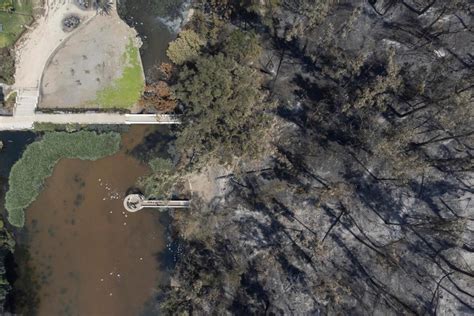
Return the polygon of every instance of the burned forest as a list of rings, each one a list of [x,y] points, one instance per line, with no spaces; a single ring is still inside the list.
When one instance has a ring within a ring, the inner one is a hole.
[[[176,215],[175,227],[183,255],[179,258],[161,307],[164,313],[218,314],[337,315],[466,315],[474,313],[474,214],[473,187],[474,109],[473,105],[474,65],[473,3],[467,0],[440,1],[434,0],[309,0],[223,1],[201,0],[196,3],[194,17],[186,28],[201,37],[204,46],[181,66],[174,87],[189,122],[178,134],[178,146],[185,137],[187,147],[194,140],[200,144],[182,156],[181,164],[188,170],[199,164],[196,157],[207,148],[206,162],[219,161],[224,152],[234,154],[231,172],[215,181],[226,180],[223,194],[215,195],[209,203],[202,201],[189,213]],[[224,118],[222,101],[215,108],[210,98],[205,127],[192,122],[203,113],[185,107],[198,102],[187,94],[206,85],[200,85],[193,70],[223,58],[236,60],[237,65],[227,61],[220,69],[246,74],[258,88],[258,97],[252,89],[253,105],[258,99],[263,104],[242,112],[241,118],[262,121],[239,125],[239,131],[228,136],[232,141],[216,139],[212,112],[230,128],[239,117]],[[195,135],[205,128],[204,136],[197,140]],[[239,140],[252,145],[238,147]],[[262,151],[249,150],[260,146]]]

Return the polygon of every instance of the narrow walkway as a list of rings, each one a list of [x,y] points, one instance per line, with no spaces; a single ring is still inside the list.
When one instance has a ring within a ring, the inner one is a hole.
[[[20,110],[21,115],[9,116],[0,116],[0,130],[24,130],[33,129],[35,123],[69,124],[108,125],[119,125],[123,124],[127,125],[142,124],[148,124],[152,125],[157,124],[180,124],[179,116],[166,114],[129,114],[107,113],[83,113],[61,114],[42,114],[31,112],[26,106]]]
[[[14,112],[14,116],[18,117],[29,116],[33,116],[35,113],[35,109],[36,109],[39,97],[39,90],[36,88],[24,88],[18,90],[18,95],[17,93],[15,108]]]
[[[125,209],[129,212],[136,212],[145,208],[150,208],[167,209],[172,208],[177,209],[177,208],[181,209],[190,207],[190,200],[145,200],[144,196],[140,194],[131,194],[126,196],[123,203]]]

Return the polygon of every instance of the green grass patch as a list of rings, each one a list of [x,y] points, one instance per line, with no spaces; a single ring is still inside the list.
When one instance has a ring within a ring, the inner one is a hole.
[[[10,11],[14,9],[14,5],[13,0],[0,0],[0,11]]]
[[[41,140],[32,144],[27,147],[20,160],[15,163],[11,170],[9,178],[9,189],[6,195],[5,204],[9,216],[8,219],[11,224],[18,227],[23,227],[25,219],[24,210],[34,201],[41,191],[43,185],[46,178],[52,174],[54,167],[59,160],[63,158],[73,158],[85,160],[94,160],[114,154],[119,150],[121,139],[119,133],[112,133],[98,134],[94,132],[84,131],[74,133],[57,132],[45,134]]]
[[[121,77],[113,81],[110,86],[98,92],[96,100],[94,103],[103,108],[129,109],[140,99],[144,86],[144,79],[142,73],[141,61],[140,59],[139,50],[133,43],[131,39],[122,58],[122,59],[125,66]]]
[[[32,0],[0,0],[0,24],[2,25],[0,33],[0,48],[9,47],[18,39],[25,29],[25,25],[29,25],[33,21],[33,17],[32,13],[33,9]]]

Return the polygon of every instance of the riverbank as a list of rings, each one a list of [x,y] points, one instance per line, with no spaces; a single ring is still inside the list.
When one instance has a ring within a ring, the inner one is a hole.
[[[143,65],[145,72],[146,82],[150,84],[156,82],[160,76],[159,67],[162,62],[170,62],[166,54],[169,42],[175,39],[177,34],[182,26],[190,19],[191,15],[190,1],[186,0],[132,0],[123,0],[118,3],[118,12],[122,19],[131,27],[135,28],[140,36],[143,45],[140,47],[140,51]]]
[[[4,197],[7,189],[8,177],[10,170],[13,165],[20,157],[26,146],[35,140],[35,134],[30,132],[0,132],[0,140],[3,144],[0,154],[0,209],[3,210],[4,202]],[[4,306],[8,296],[11,292],[12,288],[13,266],[13,253],[16,248],[16,241],[13,235],[13,231],[4,217],[5,212],[2,212],[2,216],[0,216],[0,303],[0,314],[4,315],[5,311]]]

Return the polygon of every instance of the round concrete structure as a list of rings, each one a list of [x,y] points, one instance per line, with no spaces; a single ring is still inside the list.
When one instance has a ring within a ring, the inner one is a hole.
[[[142,202],[145,200],[143,195],[137,194],[131,194],[127,196],[126,196],[124,200],[124,208],[129,212],[136,212],[142,209],[143,209],[143,207]]]
[[[129,212],[136,212],[145,208],[155,208],[164,211],[168,209],[182,209],[190,207],[190,200],[146,200],[144,196],[140,194],[131,194],[126,196],[123,203],[125,209]]]

